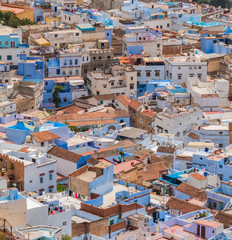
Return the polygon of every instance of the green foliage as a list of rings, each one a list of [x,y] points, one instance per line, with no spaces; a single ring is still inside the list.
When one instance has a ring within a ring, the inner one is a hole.
[[[63,235],[62,236],[62,240],[72,240],[72,237],[67,234]]]
[[[64,185],[59,183],[58,185],[57,183],[57,192],[62,192],[66,190],[68,188]]]
[[[232,5],[231,4],[229,0],[210,0],[210,5],[217,7],[221,6],[223,8],[228,8]]]
[[[84,132],[89,130],[89,127],[80,127],[80,128],[76,126],[69,126],[69,129],[74,132],[76,133],[79,132]]]
[[[61,104],[61,98],[60,100],[59,93],[60,91],[64,91],[65,89],[65,87],[58,85],[56,85],[54,90],[53,93],[53,102],[57,108],[58,107],[59,107],[60,102]]]
[[[124,154],[124,151],[120,151],[120,154],[123,158]]]
[[[12,161],[10,164],[10,169],[13,170],[14,170],[14,163]]]
[[[12,27],[17,28],[18,26],[27,25],[31,25],[36,23],[27,18],[20,19],[17,17],[16,17],[14,13],[10,11],[0,11],[0,21],[3,22],[3,25]]]
[[[200,214],[200,218],[206,217],[207,215],[207,213],[205,212],[201,213],[200,211],[199,216]]]

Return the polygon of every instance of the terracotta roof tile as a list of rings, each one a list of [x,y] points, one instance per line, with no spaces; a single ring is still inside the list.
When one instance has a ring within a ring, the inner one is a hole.
[[[35,140],[37,142],[41,142],[53,140],[61,138],[61,137],[51,132],[47,131],[43,131],[41,132],[37,132],[31,133],[31,135]]]
[[[197,134],[191,133],[189,133],[188,136],[189,137],[193,139],[200,139],[200,138]]]
[[[131,99],[131,98],[126,95],[120,95],[115,98],[121,103],[122,103],[127,109],[129,105],[132,100]]]
[[[192,173],[189,175],[197,180],[199,180],[199,181],[207,179],[208,178],[196,172],[194,173]]]
[[[135,110],[137,110],[142,104],[136,100],[134,99],[129,103],[129,107]]]
[[[185,183],[181,183],[180,185],[176,187],[176,191],[177,190],[190,196],[194,198],[195,198],[200,201],[205,202],[207,198],[207,196],[206,192],[194,187],[190,185]]]
[[[204,208],[193,204],[177,198],[173,197],[171,197],[166,204],[166,205],[169,209],[173,209],[178,210],[184,214],[187,213],[195,211],[204,209]]]
[[[54,146],[54,147],[50,149],[47,153],[51,155],[55,156],[59,158],[64,159],[71,162],[77,163],[80,159],[82,156],[76,153],[72,152],[60,147],[56,146]]]
[[[144,116],[146,117],[153,118],[157,115],[155,114],[157,113],[149,111],[145,110],[141,111],[143,110],[140,110],[139,113]]]
[[[146,181],[152,181],[157,179],[161,177],[162,177],[163,172],[169,171],[168,170],[168,166],[163,162],[156,162],[158,163],[148,164],[146,166],[147,172],[146,170],[143,174],[143,180]]]
[[[171,147],[159,146],[157,150],[157,152],[171,153],[172,155],[174,153],[175,149]]]
[[[54,115],[48,118],[49,121],[58,122],[63,122],[77,120],[75,121],[93,120],[99,120],[112,119],[122,117],[129,117],[129,114],[124,110],[114,110],[116,111],[104,112],[91,112],[79,114],[78,113],[74,114],[70,114]]]

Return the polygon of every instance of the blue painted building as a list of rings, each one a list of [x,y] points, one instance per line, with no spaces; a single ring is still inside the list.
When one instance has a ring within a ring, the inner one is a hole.
[[[231,179],[231,175],[232,167],[231,162],[232,164],[232,156],[229,156],[224,154],[219,150],[209,153],[207,149],[205,153],[204,151],[197,153],[193,154],[193,167],[198,167],[196,168],[204,169],[209,172],[219,176],[221,181],[230,181]]]
[[[205,53],[209,54],[211,53],[224,54],[228,54],[232,53],[232,41],[231,39],[226,37],[222,38],[218,37],[203,37],[201,40],[201,50]]]
[[[27,57],[27,55],[25,54],[20,54],[20,60],[21,60],[18,64],[18,69],[17,74],[25,77],[26,79],[31,80],[37,79],[39,80],[43,80],[44,78],[44,61],[39,57]]]
[[[59,92],[59,95],[61,102],[59,105],[60,107],[65,106],[72,104],[73,100],[80,97],[89,95],[83,79],[81,76],[71,76],[73,77],[69,77],[45,78],[44,83],[44,88],[42,105],[45,103],[53,103],[53,92],[56,86],[64,87],[62,88],[64,89]]]
[[[11,28],[5,26],[1,26],[0,41],[0,61],[3,62],[7,63],[12,66],[12,67],[17,68],[17,65],[20,59],[20,57],[19,57],[21,53],[25,53],[29,55],[29,45],[20,42],[20,38],[18,34]]]

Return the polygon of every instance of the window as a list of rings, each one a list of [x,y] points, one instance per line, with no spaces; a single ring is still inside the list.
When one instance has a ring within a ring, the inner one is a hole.
[[[197,67],[200,69],[201,69],[201,66]]]
[[[36,159],[32,158],[32,162],[35,163],[36,163]]]
[[[49,193],[52,193],[52,188],[49,188]]]
[[[130,84],[130,89],[134,89],[134,84]]]
[[[112,81],[111,84],[111,86],[114,86],[114,81]]]
[[[108,86],[106,84],[102,86],[105,88]]]
[[[179,137],[180,137],[180,132],[177,132],[176,136]]]
[[[155,72],[155,76],[160,76],[160,71],[156,70]]]
[[[67,60],[64,60],[64,64],[66,67],[67,64]]]
[[[93,60],[97,59],[95,58],[97,57],[93,57]]]
[[[31,183],[32,183],[32,180],[28,181]]]
[[[224,145],[220,143],[219,146],[220,147],[222,148],[223,146]]]
[[[182,78],[182,74],[178,74],[178,80],[181,80]]]
[[[171,25],[168,23],[167,26],[168,27]]]
[[[100,57],[99,55],[99,59],[102,59],[101,55]]]
[[[84,69],[84,73],[86,74],[87,73],[87,69]]]
[[[222,134],[224,133],[221,131],[219,131],[220,136]]]
[[[189,67],[190,70],[192,70],[192,67]]]
[[[40,182],[41,184],[45,181],[42,180],[44,180],[43,177],[40,177]]]
[[[172,73],[170,73],[170,79],[172,79]]]
[[[71,58],[70,61],[70,65],[74,64],[73,63]]]
[[[60,73],[60,69],[57,69],[57,75],[61,74]]]
[[[131,80],[133,80],[133,76],[131,76]]]
[[[69,75],[72,75],[72,70],[70,70],[69,73]]]
[[[215,202],[213,202],[213,209],[216,209],[217,207],[217,203]]]
[[[202,74],[198,74],[198,78],[202,79],[201,78]]]
[[[75,59],[75,65],[78,65],[78,59]]]
[[[5,45],[8,45],[9,44],[8,41],[5,41]]]
[[[80,70],[76,69],[76,75],[79,75],[79,71]]]
[[[67,222],[66,221],[61,224],[64,226],[68,225],[67,224]]]
[[[157,48],[160,48],[160,44],[157,44]]]
[[[45,83],[46,87],[48,84],[47,80]]]
[[[139,70],[137,73],[137,77],[140,77],[141,76],[141,72]]]
[[[14,48],[15,46],[15,41],[11,41],[11,47]]]
[[[182,69],[180,68],[182,67],[178,67],[178,70]]]
[[[55,34],[54,37],[58,37],[58,34]]]
[[[44,145],[44,142],[41,142],[41,147],[45,146]]]
[[[0,45],[2,45],[1,41],[0,40]]]
[[[76,33],[76,36],[79,36],[79,33]]]
[[[12,60],[12,55],[7,55],[7,60]]]
[[[112,57],[109,56],[106,58],[110,59]]]
[[[63,101],[66,102],[67,102],[67,98],[64,98]]]
[[[119,85],[122,85],[123,81],[124,80],[119,80]]]
[[[62,74],[64,77],[66,75],[66,71],[63,71]]]
[[[49,180],[53,180],[53,174],[51,172],[49,175]]]
[[[2,60],[2,56],[0,54],[0,60]]]
[[[107,36],[109,36],[109,33],[107,33]]]
[[[190,74],[190,77],[194,77],[194,74]]]
[[[113,225],[114,224],[114,220],[110,220],[110,225]]]
[[[150,71],[146,71],[146,77],[150,77],[151,73]]]

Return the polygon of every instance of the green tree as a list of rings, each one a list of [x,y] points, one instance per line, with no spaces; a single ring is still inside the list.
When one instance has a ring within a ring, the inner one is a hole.
[[[0,11],[0,21],[3,22],[3,25],[12,27],[17,28],[18,26],[25,25],[31,25],[36,23],[27,18],[21,19],[17,18],[14,13],[10,11]]]
[[[60,95],[59,97],[59,92],[64,91],[65,89],[65,87],[58,85],[56,85],[54,90],[53,93],[53,102],[57,108],[58,106],[59,108],[59,104],[61,103]]]
[[[226,0],[210,0],[210,5],[217,7],[222,6],[220,7],[225,8],[230,7],[231,3],[230,5],[230,1]]]
[[[62,236],[62,240],[72,240],[72,237],[67,234],[63,235]]]

